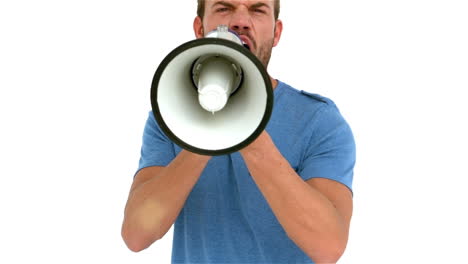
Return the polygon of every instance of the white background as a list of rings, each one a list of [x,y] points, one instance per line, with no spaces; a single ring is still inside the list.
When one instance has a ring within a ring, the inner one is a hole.
[[[196,0],[162,1],[120,1],[116,0],[44,1],[11,0],[0,3],[0,263],[169,263],[172,233],[141,253],[131,253],[120,238],[120,228],[129,187],[138,162],[143,127],[150,107],[149,91],[153,74],[163,57],[181,43],[193,39],[192,24],[196,7]],[[355,132],[358,155],[354,181],[355,209],[348,248],[340,263],[467,263],[467,192],[468,106],[468,9],[465,1],[444,0],[330,1],[283,0],[281,14],[285,26],[280,45],[274,49],[270,69],[271,75],[296,87],[329,97],[335,101]]]

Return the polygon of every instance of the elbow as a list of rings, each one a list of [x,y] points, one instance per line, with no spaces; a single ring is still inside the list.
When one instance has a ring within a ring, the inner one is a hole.
[[[131,251],[135,252],[139,252],[149,247],[151,244],[160,239],[159,237],[154,238],[150,239],[147,234],[143,234],[140,232],[135,231],[125,227],[125,225],[124,225],[121,232],[121,235],[126,245]]]
[[[325,249],[318,254],[317,253],[317,252],[307,254],[315,263],[320,264],[334,264],[338,262],[338,261],[344,253],[345,249],[345,246],[336,246],[332,247],[330,246]]]
[[[139,241],[131,240],[124,240],[127,246],[131,251],[136,253],[141,251],[147,248],[143,244],[138,242]]]
[[[129,239],[124,239],[125,243],[127,246],[131,251],[136,253],[141,251],[147,248],[148,246],[141,242],[141,241]]]
[[[314,257],[310,259],[313,259],[314,263],[319,264],[336,264],[341,256],[342,255],[326,255],[328,256]]]
[[[310,259],[313,259],[314,263],[319,264],[333,264],[337,263],[339,259],[342,256],[332,255],[327,255],[329,256],[324,256],[312,258]]]

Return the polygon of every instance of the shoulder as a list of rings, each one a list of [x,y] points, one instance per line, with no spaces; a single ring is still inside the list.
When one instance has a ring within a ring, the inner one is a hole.
[[[309,92],[304,90],[300,90],[289,85],[288,84],[278,80],[278,84],[277,88],[281,91],[279,91],[279,96],[281,96],[285,95],[292,98],[296,100],[299,100],[298,103],[315,104],[321,105],[324,104],[332,106],[335,106],[335,104],[331,99],[326,97],[319,94]]]
[[[288,120],[295,120],[298,116],[297,123],[292,123],[300,127],[310,135],[313,135],[320,138],[338,132],[344,136],[346,134],[349,139],[353,138],[351,129],[348,123],[343,116],[335,103],[331,99],[321,95],[297,89],[283,82],[279,82],[279,89],[278,98],[281,103],[280,110],[284,113],[288,112],[292,114]]]
[[[145,125],[144,132],[144,139],[149,142],[156,139],[169,142],[170,141],[166,134],[157,122],[154,114],[153,111],[149,111],[147,120]]]
[[[314,115],[321,112],[334,112],[339,113],[338,109],[335,103],[331,99],[326,97],[319,94],[309,92],[304,90],[300,90],[293,87],[284,82],[278,81],[278,90],[275,96],[278,96],[278,100],[283,104],[287,105],[289,109],[296,109],[301,112],[309,113],[309,116]]]

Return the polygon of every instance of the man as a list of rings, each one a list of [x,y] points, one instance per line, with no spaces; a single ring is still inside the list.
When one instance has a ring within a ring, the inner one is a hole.
[[[191,153],[173,144],[163,133],[150,113],[145,129],[139,169],[134,179],[125,211],[122,235],[128,247],[134,251],[141,251],[162,237],[175,223],[172,263],[335,263],[342,255],[346,247],[352,210],[352,198],[351,187],[355,157],[355,146],[351,130],[332,101],[326,98],[297,90],[278,80],[271,78],[275,98],[273,114],[265,131],[252,143],[240,151],[229,155],[210,157]],[[198,15],[194,21],[194,30],[197,38],[201,38],[220,24],[228,25],[230,29],[237,32],[267,68],[273,46],[278,44],[283,28],[282,21],[278,19],[280,0],[198,0]]]

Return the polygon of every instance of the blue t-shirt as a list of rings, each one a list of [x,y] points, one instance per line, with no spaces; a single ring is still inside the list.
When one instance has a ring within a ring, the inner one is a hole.
[[[240,154],[236,152],[229,155],[217,156],[210,160],[188,198],[175,223],[174,230],[172,263],[234,263],[238,264],[249,263],[261,264],[282,263],[314,263],[311,259],[288,237],[252,178]],[[274,95],[273,113],[266,129],[277,147],[292,167],[303,180],[314,178],[328,178],[339,182],[351,189],[355,159],[355,148],[354,139],[350,128],[332,101],[321,96],[297,90],[282,82],[278,82]],[[167,166],[182,149],[167,138],[157,124],[151,111],[144,132],[139,169],[150,166]]]

